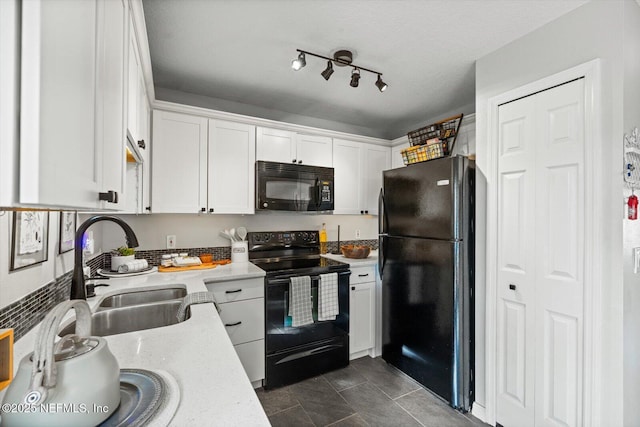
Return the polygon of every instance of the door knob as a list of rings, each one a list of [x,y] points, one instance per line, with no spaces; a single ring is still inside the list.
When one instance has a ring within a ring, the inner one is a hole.
[[[509,284],[509,289],[512,290],[516,290],[516,285],[514,284]]]

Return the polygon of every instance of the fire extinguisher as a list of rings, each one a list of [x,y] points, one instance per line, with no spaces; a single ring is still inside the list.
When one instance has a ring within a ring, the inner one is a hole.
[[[637,220],[638,216],[638,197],[636,196],[632,193],[632,194],[628,199],[627,205],[628,211],[628,219],[631,220]]]

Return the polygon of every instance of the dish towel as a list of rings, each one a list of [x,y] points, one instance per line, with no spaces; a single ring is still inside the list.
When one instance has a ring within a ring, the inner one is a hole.
[[[219,313],[220,310],[215,299],[213,292],[196,292],[186,295],[183,299],[183,301],[179,307],[177,312],[176,317],[179,323],[186,320],[187,311],[191,305],[197,304],[208,303],[213,303]]]
[[[118,273],[130,273],[140,271],[148,268],[148,263],[146,259],[135,259],[137,260],[130,261],[118,267]]]
[[[290,277],[289,304],[289,315],[292,319],[292,327],[298,327],[313,323],[311,293],[311,278],[308,276]]]
[[[318,320],[321,321],[334,320],[339,313],[338,288],[338,277],[337,273],[319,274],[320,279],[318,287]]]

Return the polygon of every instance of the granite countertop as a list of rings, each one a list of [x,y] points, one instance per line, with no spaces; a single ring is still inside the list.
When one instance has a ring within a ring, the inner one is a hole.
[[[367,258],[361,259],[357,259],[347,258],[342,255],[330,254],[325,254],[321,256],[334,260],[346,263],[350,265],[350,267],[361,267],[367,266],[376,265],[378,261],[378,250],[372,250]]]
[[[176,379],[180,389],[180,404],[170,424],[175,426],[213,424],[229,426],[269,426],[270,424],[235,351],[216,309],[213,304],[191,305],[191,319],[175,325],[105,337],[121,368],[137,368],[166,371]],[[93,311],[105,297],[125,290],[185,286],[188,293],[207,291],[206,283],[226,282],[232,280],[264,277],[265,272],[250,263],[235,263],[208,270],[174,273],[155,273],[124,278],[113,278],[105,282],[111,286],[96,288],[96,296],[87,300]],[[33,350],[39,324],[33,329],[18,341],[14,348],[14,372],[16,372],[21,359]],[[0,400],[4,393],[0,391]]]

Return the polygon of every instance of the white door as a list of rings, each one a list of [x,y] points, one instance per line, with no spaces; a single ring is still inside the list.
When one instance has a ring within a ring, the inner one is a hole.
[[[498,335],[497,422],[505,426],[577,426],[582,424],[583,367],[584,279],[584,84],[582,79],[504,105],[499,108],[498,259]]]
[[[404,149],[410,146],[408,142],[395,146],[391,148],[391,167],[392,169],[401,167],[405,166],[404,163],[401,152]]]
[[[374,346],[374,311],[375,307],[374,298],[374,290],[375,282],[368,282],[351,285],[350,298],[350,320],[349,325],[350,331],[349,335],[350,339],[350,353],[352,354],[367,350]]]
[[[362,208],[365,214],[378,215],[378,199],[382,186],[382,172],[390,168],[391,160],[391,148],[368,144],[362,144],[363,156],[363,164],[362,169],[363,173],[364,185]]]
[[[361,170],[361,144],[356,142],[334,139],[333,144],[334,184],[335,195],[334,202],[334,214],[360,214],[361,208],[362,177]]]
[[[297,162],[296,155],[295,133],[288,131],[261,127],[257,127],[256,134],[256,159],[258,160],[288,163]]]
[[[200,117],[163,111],[153,111],[153,118],[152,183],[152,213],[188,213],[205,212],[207,204],[207,119]]]
[[[254,214],[255,175],[255,127],[251,125],[209,119],[208,208],[210,213]]]
[[[332,144],[332,137],[297,134],[296,139],[296,155],[298,163],[306,165],[311,165],[325,167],[333,167]]]

